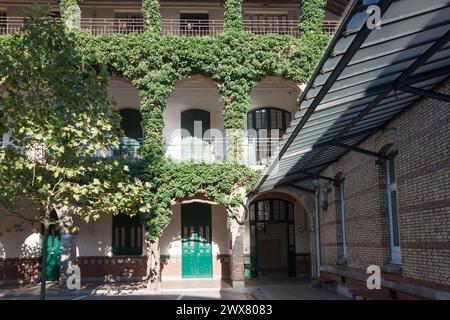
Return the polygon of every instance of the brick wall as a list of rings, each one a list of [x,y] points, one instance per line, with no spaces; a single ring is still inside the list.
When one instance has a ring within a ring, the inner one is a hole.
[[[39,278],[39,258],[29,258],[25,259],[15,258],[8,258],[0,261],[0,283],[4,282],[9,283],[7,282],[33,283],[38,282]]]
[[[122,280],[130,279],[137,280],[141,279],[146,276],[146,270],[147,256],[115,256],[113,257],[78,257],[76,264],[80,267],[82,279],[89,279],[104,280],[104,281],[121,279]]]
[[[385,146],[392,144],[399,154],[395,157],[402,266],[401,276],[396,280],[409,282],[416,280],[427,286],[435,284],[442,288],[450,288],[450,107],[448,103],[428,99],[414,106],[388,123],[385,130],[376,133],[361,143],[359,147],[373,151],[382,151]],[[384,165],[376,164],[376,158],[354,152],[348,152],[340,158],[338,162],[326,168],[321,174],[332,177],[342,171],[345,181],[345,198],[346,228],[348,252],[347,267],[364,271],[371,264],[382,266],[389,261],[390,254],[386,183]],[[327,210],[321,212],[321,227],[322,265],[336,265],[338,238],[336,231],[339,222],[336,218],[337,194],[331,185],[328,195],[329,205]],[[450,83],[442,88],[441,92],[450,92]]]

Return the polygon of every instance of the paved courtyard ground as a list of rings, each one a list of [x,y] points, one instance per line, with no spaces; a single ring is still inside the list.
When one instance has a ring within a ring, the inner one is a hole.
[[[315,288],[306,280],[280,279],[273,280],[263,279],[247,280],[245,288],[239,289],[232,288],[226,281],[202,280],[176,281],[165,281],[162,285],[160,293],[149,292],[142,283],[124,284],[85,284],[81,290],[68,293],[60,292],[56,284],[49,284],[47,299],[52,300],[341,300],[346,299],[338,294],[328,292]],[[39,285],[26,285],[24,286],[0,286],[0,300],[34,300],[39,298]]]

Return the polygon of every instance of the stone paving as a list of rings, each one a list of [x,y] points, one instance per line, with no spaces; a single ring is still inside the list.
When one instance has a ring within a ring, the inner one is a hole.
[[[121,284],[86,284],[80,291],[61,292],[55,284],[49,284],[47,294],[48,300],[163,300],[203,300],[207,299],[234,300],[344,300],[345,298],[337,294],[328,292],[312,287],[308,281],[299,279],[284,279],[254,279],[246,281],[246,287],[242,289],[234,289],[227,281],[213,280],[199,280],[163,281],[160,293],[149,292],[143,283]],[[0,300],[33,300],[39,298],[39,285],[29,285],[25,286],[0,286]]]

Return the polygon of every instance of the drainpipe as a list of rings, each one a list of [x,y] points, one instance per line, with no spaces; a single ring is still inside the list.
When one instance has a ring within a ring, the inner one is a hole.
[[[315,206],[315,234],[316,254],[316,275],[319,279],[320,277],[321,253],[320,244],[320,181],[318,178],[315,182],[315,193],[316,197]]]

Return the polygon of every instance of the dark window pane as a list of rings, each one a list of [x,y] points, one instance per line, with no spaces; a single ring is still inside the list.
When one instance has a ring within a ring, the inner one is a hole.
[[[253,112],[249,113],[248,112],[247,121],[247,128],[250,129],[254,129],[253,126]]]
[[[121,214],[113,217],[113,246],[112,250],[114,255],[138,255],[142,254],[142,243],[141,239],[142,235],[142,224],[137,216],[132,217],[125,215]]]
[[[255,219],[255,204],[251,204],[250,207],[250,220],[254,221]]]
[[[396,192],[395,190],[391,192],[391,198],[392,204],[391,202],[392,214],[392,219],[393,237],[393,242],[394,246],[399,246],[399,227],[398,222],[397,205],[397,201]]]
[[[388,163],[389,171],[389,175],[390,181],[388,181],[392,184],[396,182],[395,171],[395,162],[393,157],[392,159],[390,159]]]

